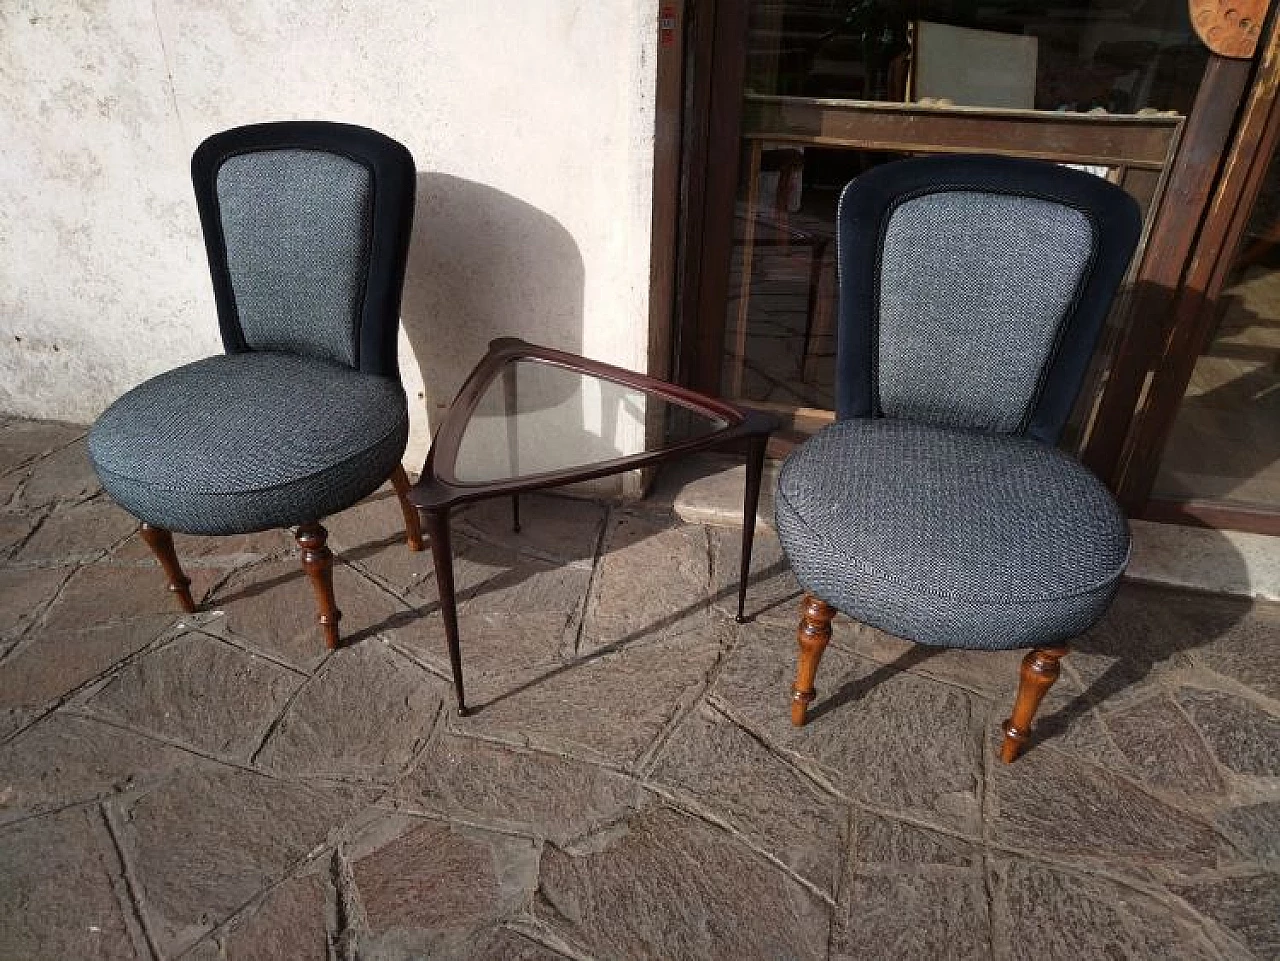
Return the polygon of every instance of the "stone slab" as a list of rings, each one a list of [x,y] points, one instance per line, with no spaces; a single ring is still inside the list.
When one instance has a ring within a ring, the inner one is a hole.
[[[91,626],[161,615],[166,615],[175,623],[183,619],[184,615],[172,594],[167,590],[164,576],[158,568],[128,568],[99,563],[78,569],[47,614],[45,625],[49,629],[76,630]],[[190,590],[198,605],[218,576],[214,571],[196,570],[185,571],[191,581]]]
[[[0,512],[0,559],[2,559],[27,538],[42,518],[42,514],[23,512]],[[6,501],[0,488],[0,506]]]
[[[62,501],[77,501],[86,499],[100,492],[101,488],[88,456],[86,443],[82,438],[34,462],[17,498],[17,503],[25,509],[37,508]]]
[[[623,960],[661,958],[671,961],[713,958],[756,959],[825,959],[830,909],[814,893],[719,829],[656,804],[623,825],[569,852],[550,845],[543,850],[539,890],[532,909],[539,920],[589,956]]]
[[[1133,549],[1127,572],[1129,578],[1210,592],[1216,592],[1280,600],[1280,551],[1277,547],[1278,538],[1265,535],[1132,520]]]
[[[121,623],[81,630],[47,629],[36,631],[0,667],[0,709],[38,708],[57,700],[110,670],[116,664],[143,649],[170,627],[171,619],[163,616],[152,616]]]
[[[520,495],[521,531],[513,531],[510,497],[499,497],[473,503],[457,516],[456,526],[476,539],[556,564],[592,564],[607,510],[599,502],[550,494],[530,493]]]
[[[199,762],[193,756],[153,740],[90,719],[56,713],[45,718],[0,748],[0,823],[150,784],[176,768]]]
[[[584,618],[583,650],[591,650],[640,638],[706,630],[707,597],[710,586],[710,562],[706,530],[700,527],[665,523],[651,518],[618,512],[609,517],[594,590]]]
[[[386,781],[397,776],[421,746],[437,716],[445,686],[376,638],[336,651],[290,703],[256,760],[263,766],[289,776],[357,777]]]
[[[1280,719],[1252,701],[1224,692],[1185,687],[1178,690],[1175,696],[1180,706],[1186,711],[1220,763],[1237,774],[1268,777],[1280,777]]]
[[[800,765],[816,771],[848,798],[876,808],[890,809],[970,835],[979,833],[979,794],[982,762],[980,726],[985,716],[985,706],[966,691],[874,663],[831,644],[825,654],[817,676],[818,698],[803,729],[791,726],[789,689],[795,675],[794,640],[767,625],[748,625],[743,632],[743,643],[733,652],[713,687],[712,696],[731,716],[741,719],[767,743],[787,753]]]
[[[701,693],[721,652],[719,644],[700,635],[683,635],[573,664],[487,704],[469,718],[450,718],[450,726],[458,732],[483,734],[595,762],[623,766],[634,764],[684,705]]]
[[[229,631],[250,646],[308,673],[325,659],[327,652],[312,588],[297,557],[253,566],[232,575],[205,607],[211,611],[221,611],[226,615],[216,625],[216,629]],[[393,636],[402,629],[411,629],[415,619],[413,611],[343,563],[335,565],[333,573],[335,598],[342,615],[340,626],[343,645],[355,645],[376,635]]]
[[[705,708],[690,715],[666,744],[648,779],[660,789],[671,793],[682,806],[725,826],[754,846],[772,855],[828,895],[835,896],[848,814],[846,807],[817,788],[744,731],[720,715]]]
[[[1066,753],[1044,746],[1026,753],[1014,764],[993,763],[987,789],[991,839],[997,843],[1052,858],[1104,862],[1117,872],[1138,872],[1153,864],[1190,868],[1212,867],[1217,863],[1220,839],[1208,824],[1144,791],[1125,778]]]
[[[1100,877],[1072,873],[1023,859],[994,858],[991,881],[995,956],[1020,961],[1041,961],[1045,959],[1124,958],[1128,961],[1206,961],[1220,956],[1204,935],[1172,908],[1134,890]]]
[[[1280,635],[1280,605],[1255,603],[1245,609],[1237,602],[1206,598],[1200,600],[1207,610],[1225,608],[1230,612],[1229,623],[1223,624],[1229,618],[1209,614],[1203,615],[1210,621],[1205,632],[1205,639],[1190,652],[1194,660],[1223,676],[1242,684],[1264,696],[1280,703],[1280,674],[1273,669],[1272,663],[1277,639]]]
[[[206,634],[188,633],[127,666],[85,704],[87,711],[218,757],[247,762],[290,696],[303,684],[303,677],[269,660],[242,651]]]
[[[108,501],[92,501],[54,510],[45,517],[39,528],[14,556],[22,562],[61,563],[74,563],[94,558],[129,536],[138,526],[138,522]]]
[[[769,531],[757,531],[754,539],[745,609],[746,616],[796,628],[803,590],[793,573],[776,535]],[[714,528],[707,531],[710,540],[713,606],[725,616],[736,616],[741,560],[741,525],[737,529]]]
[[[332,831],[352,817],[369,799],[364,791],[342,787],[292,784],[237,769],[185,771],[136,799],[123,801],[124,841],[138,883],[140,902],[162,951],[176,955],[284,877],[327,841]]]
[[[1154,788],[1175,791],[1192,797],[1219,794],[1225,790],[1225,785],[1212,758],[1196,730],[1168,696],[1159,695],[1114,712],[1103,713],[1103,719],[1119,749],[1142,779]]]
[[[354,861],[352,869],[368,928],[359,937],[358,956],[369,961],[387,961],[443,955],[459,951],[474,932],[512,915],[530,894],[536,880],[537,848],[531,840],[473,830],[433,821],[409,823],[404,834]]]
[[[563,846],[575,838],[620,819],[630,809],[637,806],[644,791],[631,777],[571,759],[538,752],[529,752],[473,739],[446,735],[437,741],[394,793],[398,806],[549,839]]]
[[[1280,867],[1280,799],[1243,805],[1219,812],[1215,821],[1221,829],[1230,836],[1244,856],[1258,862]]]
[[[83,426],[61,422],[20,419],[9,419],[0,424],[0,471],[8,471],[70,444],[86,434]]]
[[[55,596],[72,573],[72,569],[60,568],[32,569],[10,569],[0,568],[0,637],[12,637],[18,635],[40,616],[46,606]]]
[[[567,614],[503,614],[459,613],[459,629],[465,689],[469,706],[478,710],[493,700],[516,691],[564,668],[573,647],[575,626]],[[443,622],[439,613],[424,614],[410,630],[397,634],[395,646],[451,681],[452,677]]]
[[[1221,879],[1174,887],[1173,891],[1240,941],[1258,958],[1274,958],[1280,956],[1280,874],[1271,873]]]
[[[218,936],[222,951],[220,961],[328,961],[330,934],[328,930],[331,894],[325,878],[315,873],[287,880],[270,891],[260,904],[230,922]]]
[[[968,959],[990,957],[990,927],[981,848],[968,841],[864,812],[855,812],[853,834],[832,935],[832,958],[904,957]]]
[[[30,961],[65,961],[72,958],[92,958],[107,961],[131,961],[148,957],[132,940],[116,891],[123,874],[98,810],[81,806],[24,822],[0,832],[0,939],[0,957]]]

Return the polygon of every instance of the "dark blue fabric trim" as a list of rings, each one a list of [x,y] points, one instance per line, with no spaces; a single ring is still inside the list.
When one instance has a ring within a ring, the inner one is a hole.
[[[1094,227],[1095,250],[1049,362],[1042,373],[1040,392],[1022,433],[1046,443],[1055,443],[1074,405],[1110,306],[1137,244],[1142,222],[1137,203],[1123,190],[1095,176],[1047,162],[980,155],[950,155],[901,161],[877,167],[851,182],[842,193],[838,214],[839,334],[836,370],[837,418],[881,416],[876,381],[877,324],[880,257],[884,233],[893,210],[905,200],[938,191],[959,190],[1032,197],[1077,208],[1089,218]]]
[[[411,155],[405,146],[373,130],[353,125],[316,121],[290,121],[243,126],[212,135],[197,148],[192,159],[192,177],[210,266],[223,344],[229,354],[248,350],[237,314],[228,268],[216,190],[217,170],[231,156],[263,150],[310,149],[335,153],[367,166],[373,179],[373,205],[369,268],[358,335],[360,372],[398,379],[397,344],[398,321],[414,208],[417,172]]]

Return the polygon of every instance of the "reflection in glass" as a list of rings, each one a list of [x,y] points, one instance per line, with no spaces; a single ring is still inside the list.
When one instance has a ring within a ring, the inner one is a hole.
[[[460,483],[479,483],[583,467],[664,447],[659,438],[667,437],[667,444],[724,429],[726,422],[668,402],[653,394],[588,374],[532,359],[521,359],[505,366],[484,391],[464,430],[453,474]]]

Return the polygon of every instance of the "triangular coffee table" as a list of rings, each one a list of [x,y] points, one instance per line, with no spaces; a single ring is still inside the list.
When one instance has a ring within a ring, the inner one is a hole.
[[[503,495],[512,495],[514,527],[519,530],[519,494],[629,471],[699,451],[741,442],[748,447],[737,620],[742,622],[766,442],[778,423],[771,415],[744,409],[645,375],[508,337],[492,341],[488,352],[466,380],[437,431],[419,481],[409,492],[409,500],[420,509],[428,528],[459,714],[466,714],[450,536],[450,511],[462,504]]]

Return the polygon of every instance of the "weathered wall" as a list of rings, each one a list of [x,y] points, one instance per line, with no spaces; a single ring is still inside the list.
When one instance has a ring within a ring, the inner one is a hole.
[[[341,120],[375,127],[408,145],[420,170],[417,220],[405,305],[402,368],[415,407],[410,467],[426,453],[428,413],[446,404],[491,337],[510,333],[634,368],[647,367],[656,0],[418,0],[407,4],[352,0],[7,0],[0,10],[0,412],[88,422],[119,393],[157,372],[221,349],[187,170],[190,153],[207,134],[243,123],[296,118]]]

